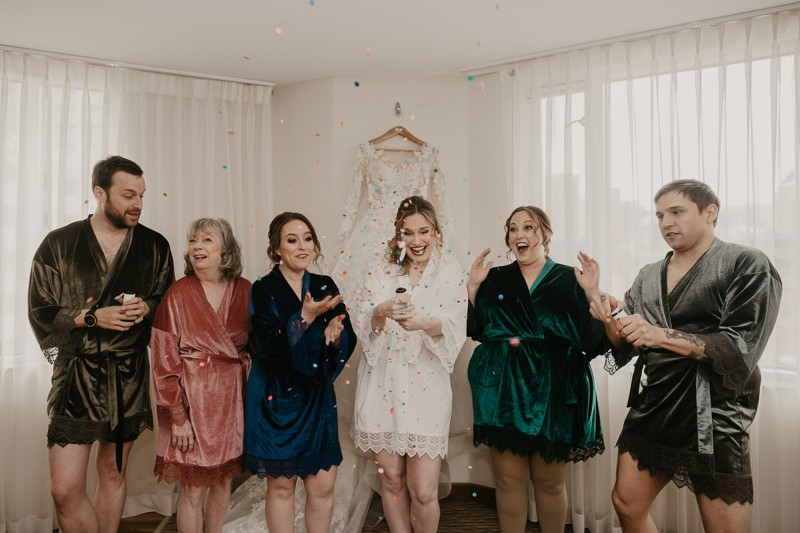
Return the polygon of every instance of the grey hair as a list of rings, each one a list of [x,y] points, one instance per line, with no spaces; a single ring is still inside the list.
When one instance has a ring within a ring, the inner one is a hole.
[[[220,268],[221,274],[220,281],[230,281],[240,276],[243,270],[242,259],[242,245],[235,237],[231,226],[228,221],[223,218],[201,218],[192,222],[187,233],[187,242],[201,231],[206,233],[212,228],[217,230],[220,236],[222,247]],[[184,254],[185,267],[184,274],[189,275],[195,273],[190,258],[189,249]]]

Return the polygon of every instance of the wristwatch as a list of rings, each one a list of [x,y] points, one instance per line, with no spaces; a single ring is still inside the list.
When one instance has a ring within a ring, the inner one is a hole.
[[[95,315],[97,308],[96,306],[90,309],[84,316],[84,320],[87,327],[93,327],[97,325],[97,319]]]

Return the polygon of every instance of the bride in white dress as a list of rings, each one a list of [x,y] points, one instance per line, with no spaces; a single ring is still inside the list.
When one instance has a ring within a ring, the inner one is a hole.
[[[425,144],[420,151],[407,153],[407,158],[400,165],[390,162],[390,156],[365,143],[357,151],[354,172],[339,234],[339,253],[331,275],[350,309],[357,309],[368,271],[378,265],[394,232],[395,213],[399,200],[416,195],[424,197],[433,203],[441,226],[442,242],[439,261],[461,269],[456,258],[455,232],[439,150]],[[355,403],[355,390],[359,368],[354,363],[340,375],[335,384],[338,406],[341,447],[344,459],[339,469],[334,494],[335,501],[331,533],[360,533],[374,490],[380,490],[381,484],[374,458],[357,448],[350,435]],[[233,494],[223,531],[227,533],[259,533],[267,531],[264,516],[265,482],[254,476],[244,482]],[[466,397],[454,405],[450,437],[455,427],[463,434],[471,420],[471,399]],[[295,533],[305,533],[303,505],[305,492],[300,482],[296,494]],[[460,392],[453,374],[453,393],[456,397],[470,394],[465,377]],[[449,483],[446,463],[443,467],[442,480]],[[466,357],[457,366],[467,363]],[[366,208],[358,210],[363,201]]]

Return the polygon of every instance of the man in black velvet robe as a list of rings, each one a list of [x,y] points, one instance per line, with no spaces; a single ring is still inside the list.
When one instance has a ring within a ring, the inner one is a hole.
[[[606,368],[612,373],[638,355],[628,402],[630,409],[618,441],[619,459],[613,501],[624,531],[657,531],[649,515],[650,505],[669,480],[694,491],[706,532],[748,532],[753,492],[748,427],[752,424],[758,404],[761,376],[757,365],[776,322],[782,291],[781,278],[765,254],[757,249],[723,242],[714,236],[720,201],[709,186],[694,180],[678,180],[665,185],[655,196],[656,214],[663,237],[672,250],[663,260],[644,267],[625,296],[626,317],[615,320],[609,311],[618,304],[613,297],[599,296],[592,303],[592,315],[605,321],[606,333],[614,348]]]
[[[43,241],[33,259],[29,290],[29,319],[44,355],[55,365],[48,400],[49,426],[47,435],[51,476],[51,489],[61,530],[67,532],[117,531],[126,496],[124,466],[133,441],[152,424],[149,391],[150,368],[147,351],[151,322],[157,307],[174,278],[173,260],[167,240],[156,232],[138,223],[145,186],[142,169],[135,163],[115,155],[97,163],[91,181],[98,206],[94,215],[51,232]],[[85,479],[92,442],[99,441],[97,464],[99,482],[93,505],[86,495]]]

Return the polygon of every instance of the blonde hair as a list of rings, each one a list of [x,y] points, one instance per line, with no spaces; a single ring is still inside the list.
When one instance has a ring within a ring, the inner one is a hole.
[[[437,237],[435,244],[434,249],[438,254],[441,243],[441,235],[443,230],[439,224],[434,206],[430,202],[419,196],[412,196],[401,201],[396,216],[394,237],[388,242],[388,249],[384,257],[391,262],[398,262],[402,249],[398,243],[403,240],[401,236],[403,224],[406,218],[414,214],[421,214],[432,226],[432,231]],[[412,264],[413,258],[410,254],[406,254],[401,264],[400,273],[406,272],[408,266]]]

